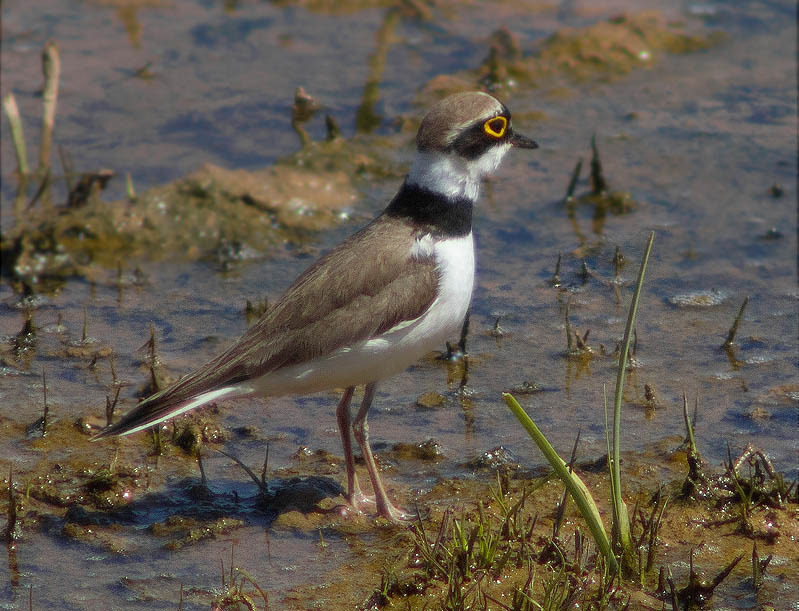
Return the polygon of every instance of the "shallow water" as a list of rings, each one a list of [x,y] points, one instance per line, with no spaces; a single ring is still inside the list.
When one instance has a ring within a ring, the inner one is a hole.
[[[627,379],[623,445],[646,459],[655,443],[683,437],[682,393],[698,403],[697,446],[712,466],[751,443],[765,450],[789,480],[799,476],[797,351],[796,18],[793,3],[749,3],[737,7],[687,4],[672,17],[726,32],[726,39],[709,50],[669,57],[618,80],[538,89],[523,86],[508,99],[516,129],[538,140],[538,151],[514,151],[485,191],[475,219],[479,274],[471,318],[469,395],[464,400],[444,364],[426,361],[381,385],[370,419],[375,449],[384,453],[397,442],[438,441],[445,457],[436,463],[391,459],[385,476],[406,503],[447,477],[474,477],[466,462],[501,444],[530,467],[544,462],[506,409],[499,393],[529,381],[545,390],[518,398],[564,455],[581,429],[580,456],[593,459],[604,451],[602,387],[613,393],[615,359],[597,354],[620,341],[640,257],[649,231],[657,233],[637,322],[636,366]],[[32,160],[39,108],[40,49],[49,38],[59,41],[63,68],[55,137],[81,171],[106,166],[117,171],[108,198],[124,196],[124,172],[131,172],[137,190],[182,177],[207,160],[231,168],[257,169],[297,149],[297,139],[289,124],[293,88],[303,84],[338,119],[346,136],[352,134],[384,8],[333,15],[297,7],[245,2],[224,6],[198,2],[25,4],[3,6],[3,95],[12,89],[22,110]],[[41,415],[43,370],[52,420],[66,426],[82,414],[101,419],[113,379],[109,360],[65,356],[65,345],[81,338],[85,307],[89,336],[113,351],[115,374],[131,384],[120,392],[121,409],[130,407],[148,381],[143,348],[153,324],[160,359],[174,376],[201,364],[245,329],[244,302],[277,295],[318,255],[380,211],[399,181],[385,179],[368,188],[348,220],[302,249],[287,248],[222,272],[209,263],[124,261],[121,287],[114,269],[94,280],[71,279],[32,312],[38,338],[18,362],[7,358],[0,383],[2,473],[11,465],[21,481],[42,461],[67,461],[73,449],[26,440],[23,429]],[[151,502],[126,526],[127,554],[116,555],[60,537],[61,523],[24,531],[1,598],[5,608],[27,608],[28,587],[33,586],[34,607],[97,608],[80,583],[109,608],[176,609],[179,590],[218,586],[220,558],[229,566],[231,539],[237,540],[234,560],[268,589],[274,609],[292,588],[322,579],[354,550],[351,542],[333,538],[325,548],[311,535],[278,530],[264,536],[265,518],[246,513],[244,529],[169,553],[144,528],[165,517]],[[400,20],[380,84],[378,131],[396,138],[399,160],[411,159],[411,135],[399,131],[394,119],[422,114],[412,100],[430,77],[475,66],[485,55],[487,33],[509,23],[525,48],[564,25],[583,25],[616,13],[624,2],[590,10],[477,5],[461,10],[442,8],[433,24]],[[333,393],[222,406],[224,427],[257,426],[269,440],[269,468],[303,468],[296,452],[302,445],[340,455]],[[593,210],[583,205],[570,220],[561,202],[578,156],[587,168],[594,132],[610,187],[631,194],[634,211],[595,222]],[[209,483],[215,492],[253,495],[251,480],[226,458],[211,455],[204,463]],[[13,153],[2,121],[2,220],[4,231],[13,221]],[[9,338],[25,323],[19,299],[5,281],[0,286],[0,334]],[[570,299],[570,324],[598,353],[588,362],[565,358],[564,304]],[[165,459],[151,492],[178,490],[176,478],[199,477],[194,463]],[[222,447],[254,467],[263,461],[263,440],[234,438]],[[731,358],[720,348],[742,301],[750,297]],[[126,442],[124,457],[152,466],[147,439]],[[416,398],[431,390],[446,396],[443,408],[417,408]],[[548,284],[560,252],[563,291]],[[616,279],[612,260],[618,245],[627,261]],[[183,608],[207,608],[207,600],[197,594]],[[654,409],[643,398],[646,383],[656,390]],[[319,117],[308,128],[313,138],[324,137]],[[152,79],[131,76],[149,61]],[[584,284],[579,276],[583,258],[592,273]],[[138,265],[146,281],[134,285],[132,273]],[[491,333],[497,317],[505,335]],[[52,330],[60,315],[65,331]]]

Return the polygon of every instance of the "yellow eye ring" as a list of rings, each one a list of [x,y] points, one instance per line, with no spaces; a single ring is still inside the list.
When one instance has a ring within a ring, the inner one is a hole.
[[[507,128],[508,122],[507,118],[503,116],[497,116],[485,122],[483,126],[484,131],[486,134],[495,138],[501,138],[505,133]]]

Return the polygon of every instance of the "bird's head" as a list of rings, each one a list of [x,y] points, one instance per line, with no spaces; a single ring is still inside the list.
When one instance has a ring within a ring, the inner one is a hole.
[[[496,170],[505,154],[513,147],[533,149],[538,147],[534,140],[513,131],[510,112],[504,104],[489,94],[475,91],[451,95],[434,105],[423,119],[416,138],[417,152],[408,179],[411,183],[448,196],[476,199],[480,180],[492,174]]]

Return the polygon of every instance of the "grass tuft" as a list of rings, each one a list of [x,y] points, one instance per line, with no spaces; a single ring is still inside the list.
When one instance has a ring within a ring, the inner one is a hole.
[[[612,436],[608,436],[608,450],[611,485],[611,498],[613,510],[612,539],[608,538],[594,499],[582,481],[560,457],[540,430],[511,394],[503,393],[503,399],[547,459],[573,498],[611,572],[615,574],[621,569],[626,576],[637,575],[641,577],[643,571],[642,560],[638,558],[631,533],[630,520],[621,492],[620,451],[621,404],[631,339],[645,272],[654,239],[654,232],[651,232],[642,260],[629,312],[623,340],[618,360]],[[642,533],[639,539],[640,544],[647,535],[654,546],[655,534],[663,513],[655,520],[656,505],[649,520],[641,517]],[[572,349],[570,328],[567,322],[567,338]],[[651,550],[645,566],[650,567],[653,561]],[[608,431],[606,406],[606,431]]]

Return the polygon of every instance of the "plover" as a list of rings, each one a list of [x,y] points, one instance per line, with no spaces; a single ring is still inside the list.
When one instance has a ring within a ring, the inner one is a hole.
[[[119,420],[98,433],[94,439],[134,433],[211,402],[255,395],[270,396],[311,393],[334,388],[345,388],[336,412],[345,458],[348,503],[357,510],[373,502],[379,515],[394,521],[411,517],[389,501],[369,444],[367,418],[378,382],[403,370],[459,333],[470,304],[475,271],[471,215],[483,179],[495,171],[511,147],[536,149],[536,142],[513,131],[509,109],[493,96],[482,92],[453,94],[432,107],[422,121],[416,139],[417,152],[400,190],[376,219],[312,264],[239,340],[207,364],[144,400]],[[361,492],[355,470],[351,434],[359,444],[374,492],[374,500]],[[358,415],[351,421],[350,404],[356,385],[366,385]]]

